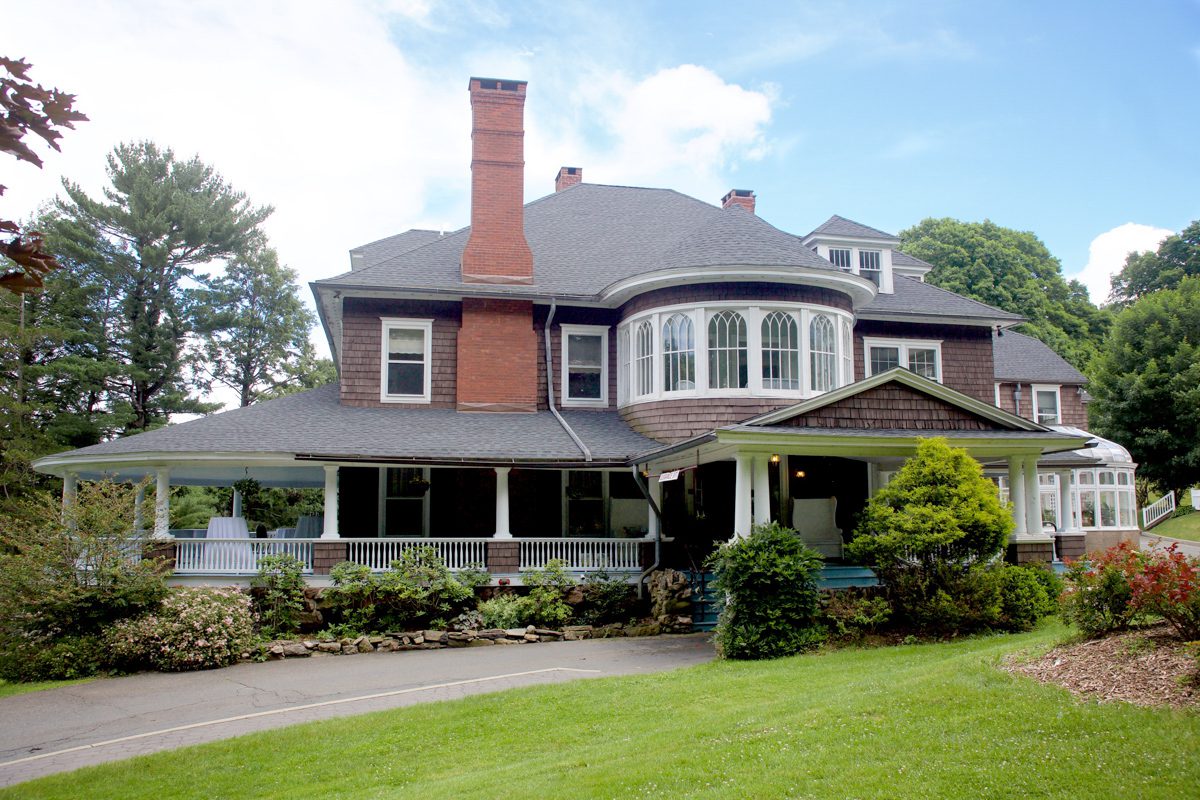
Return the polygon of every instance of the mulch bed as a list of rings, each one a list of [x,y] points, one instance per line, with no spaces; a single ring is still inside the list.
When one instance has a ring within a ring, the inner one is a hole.
[[[1062,686],[1080,698],[1102,702],[1121,701],[1143,706],[1200,710],[1200,686],[1197,681],[1197,660],[1190,655],[1169,626],[1162,625],[1056,647],[1036,659],[1023,661],[1020,656],[1011,657],[1003,666],[1008,671],[1028,676],[1043,683]]]

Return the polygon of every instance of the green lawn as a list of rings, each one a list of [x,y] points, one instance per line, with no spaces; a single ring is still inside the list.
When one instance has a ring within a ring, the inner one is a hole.
[[[1166,520],[1148,531],[1149,535],[1153,536],[1157,535],[1172,538],[1200,541],[1200,512],[1194,512],[1187,515]]]
[[[831,652],[764,663],[715,663],[677,672],[539,687],[289,728],[51,777],[0,792],[0,798],[215,798],[288,797],[355,798],[632,798],[637,797],[820,798],[1108,797],[1193,798],[1200,779],[1200,714],[1076,702],[1064,692],[995,669],[1003,654],[1025,648],[1043,648],[1066,635],[1057,624],[1030,634],[981,638],[945,644]]]
[[[82,683],[93,680],[93,677],[73,680],[51,681],[24,683],[13,683],[0,679],[0,698],[20,694]]]

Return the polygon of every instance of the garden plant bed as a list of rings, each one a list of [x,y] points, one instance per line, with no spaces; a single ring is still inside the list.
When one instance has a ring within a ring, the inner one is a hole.
[[[486,646],[531,644],[541,642],[574,641],[595,638],[631,637],[660,635],[665,627],[655,621],[640,624],[581,625],[566,626],[561,630],[539,628],[532,625],[513,629],[495,629],[460,631],[425,630],[336,638],[318,636],[268,642],[262,646],[261,652],[273,659],[320,656]]]
[[[1200,687],[1198,683],[1197,662],[1167,624],[1110,635],[1103,638],[1061,644],[1032,660],[1023,660],[1018,656],[1009,657],[1004,664],[1009,671],[1029,676],[1043,683],[1061,686],[1081,698],[1103,702],[1121,701],[1143,706],[1162,706],[1200,710]]]

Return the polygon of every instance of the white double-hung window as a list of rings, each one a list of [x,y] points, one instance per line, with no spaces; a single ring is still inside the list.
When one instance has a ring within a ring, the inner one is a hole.
[[[1034,420],[1040,424],[1061,424],[1060,399],[1060,387],[1056,385],[1043,385],[1033,384],[1032,391],[1035,416]]]
[[[565,324],[561,326],[562,338],[562,360],[563,368],[561,396],[564,406],[608,406],[608,328],[604,326],[570,325]]]
[[[380,397],[382,402],[428,403],[430,398],[432,320],[384,318],[382,324],[381,378]]]
[[[919,340],[900,340],[864,338],[864,359],[867,377],[898,367],[903,367],[921,376],[938,382],[942,381],[941,358],[941,341]]]

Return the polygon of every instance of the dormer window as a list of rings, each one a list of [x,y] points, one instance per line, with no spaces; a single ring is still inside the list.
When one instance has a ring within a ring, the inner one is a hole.
[[[852,252],[850,249],[830,248],[829,253],[829,261],[836,267],[846,272],[852,272]]]
[[[872,281],[876,286],[880,286],[882,273],[881,256],[880,251],[874,250],[859,250],[859,272],[860,276]]]
[[[394,319],[382,319],[381,402],[430,403],[430,390],[432,320]]]

